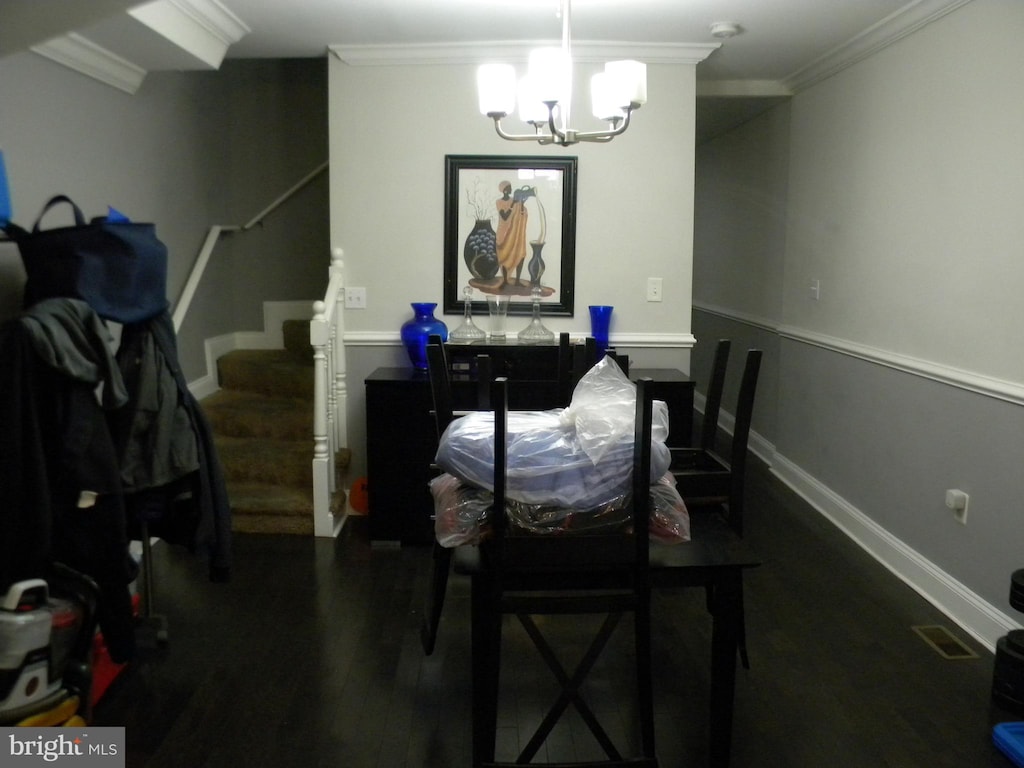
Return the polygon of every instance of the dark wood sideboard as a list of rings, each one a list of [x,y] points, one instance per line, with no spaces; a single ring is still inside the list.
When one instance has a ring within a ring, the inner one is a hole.
[[[431,467],[437,444],[428,374],[409,367],[395,368],[384,367],[375,370],[365,379],[369,526],[371,539],[411,545],[430,544],[433,540],[433,502],[427,485],[435,473]],[[557,367],[557,345],[492,344],[445,345],[453,373],[453,387],[456,400],[471,403],[475,387],[475,357],[480,354],[490,355],[494,374],[510,378],[510,408],[555,408],[565,404],[557,402],[557,387],[553,377]],[[654,397],[667,403],[670,416],[669,445],[684,446],[691,444],[694,382],[677,369],[630,369],[630,378],[650,377],[654,383]]]

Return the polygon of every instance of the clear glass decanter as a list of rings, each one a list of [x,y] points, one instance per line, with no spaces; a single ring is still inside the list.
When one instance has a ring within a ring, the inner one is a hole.
[[[448,340],[452,342],[468,342],[486,339],[486,333],[474,324],[472,317],[472,287],[467,285],[463,290],[464,302],[464,319],[462,324],[457,328],[449,333]]]
[[[555,337],[553,332],[546,328],[542,323],[540,317],[540,298],[541,292],[540,288],[535,288],[531,291],[532,297],[532,319],[528,326],[518,333],[518,340],[526,342],[548,342],[553,341]]]

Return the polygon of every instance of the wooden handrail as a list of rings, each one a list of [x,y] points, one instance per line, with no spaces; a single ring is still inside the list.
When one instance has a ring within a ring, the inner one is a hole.
[[[172,316],[175,332],[179,330],[207,266],[210,258],[221,234],[231,232],[246,231],[261,223],[270,214],[330,166],[328,160],[318,166],[263,209],[245,225],[212,225],[209,230],[173,312]]]

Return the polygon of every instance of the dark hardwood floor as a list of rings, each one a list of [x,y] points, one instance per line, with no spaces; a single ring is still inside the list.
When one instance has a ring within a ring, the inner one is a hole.
[[[257,535],[236,536],[234,579],[228,584],[207,583],[202,565],[181,549],[156,547],[156,609],[168,619],[169,644],[145,649],[111,688],[95,711],[95,725],[126,725],[128,768],[261,768],[333,766],[340,768],[458,768],[470,764],[468,584],[454,576],[434,656],[424,657],[418,635],[430,561],[429,548],[370,547],[363,520],[356,519],[337,541]],[[746,580],[748,639],[752,668],[738,672],[732,766],[766,768],[967,768],[1012,766],[991,744],[991,725],[1018,718],[990,704],[992,656],[776,481],[764,467],[753,461],[749,471],[748,537],[765,561]],[[710,634],[701,591],[656,594],[654,609],[654,646],[658,752],[663,768],[706,765],[706,706]],[[503,681],[507,688],[500,722],[499,757],[505,758],[550,702],[548,674],[529,663],[521,632],[509,625]],[[587,694],[615,739],[631,739],[630,625],[623,623]],[[943,624],[979,653],[977,659],[945,660],[911,629],[912,625]],[[566,759],[593,750],[577,719],[558,729],[538,760]],[[578,626],[549,627],[566,640],[574,640]]]

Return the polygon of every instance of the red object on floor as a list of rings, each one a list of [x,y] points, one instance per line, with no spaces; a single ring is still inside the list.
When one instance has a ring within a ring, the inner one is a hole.
[[[92,680],[90,700],[92,705],[96,704],[102,697],[113,682],[128,664],[124,663],[116,663],[112,661],[108,648],[101,632],[97,632],[94,637],[93,646]],[[135,594],[133,598],[133,614],[138,617],[140,600],[139,595]]]
[[[94,639],[91,694],[90,698],[93,705],[97,703],[127,664],[113,662],[110,657],[108,649],[101,633],[97,633]]]
[[[369,508],[368,497],[368,479],[365,477],[360,477],[352,483],[349,493],[349,503],[353,510],[360,514],[367,514]]]

